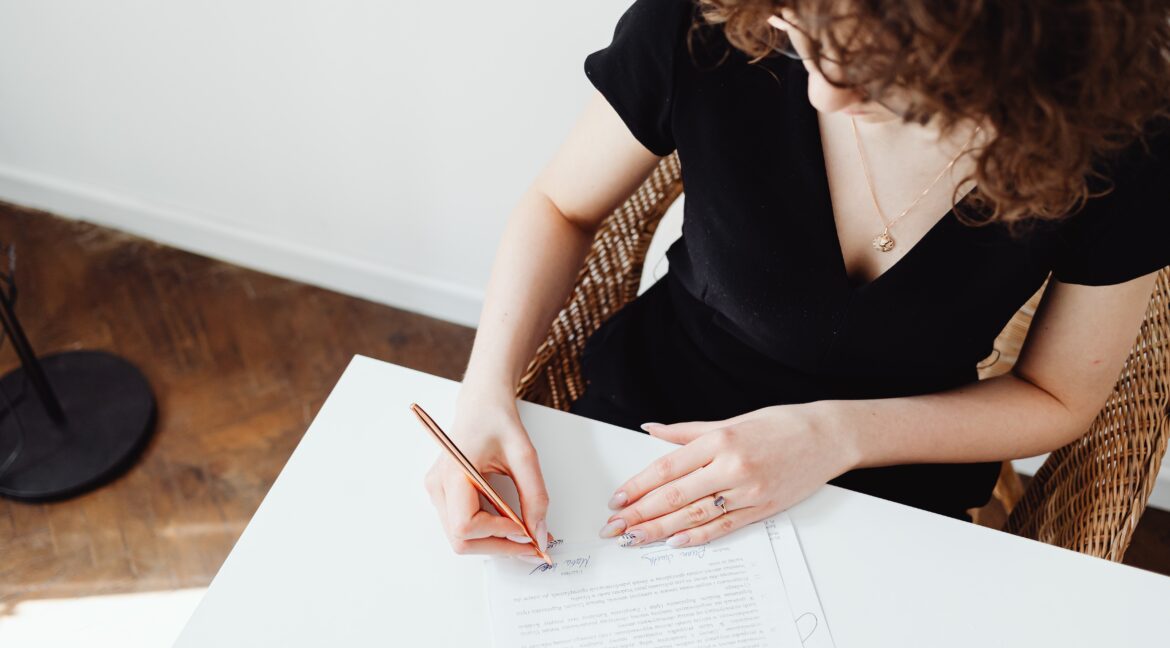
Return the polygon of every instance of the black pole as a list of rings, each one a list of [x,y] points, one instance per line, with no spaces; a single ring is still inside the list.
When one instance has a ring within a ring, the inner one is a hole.
[[[0,288],[0,320],[19,357],[26,376],[36,392],[50,419],[59,424],[66,422],[64,412],[33,351],[15,314],[13,306],[8,294]]]
[[[131,363],[115,355],[99,351],[70,351],[37,358],[16,315],[15,249],[10,245],[0,247],[0,261],[7,257],[7,273],[0,268],[0,321],[23,365],[0,377],[2,394],[14,394],[31,384],[36,398],[4,398],[5,415],[0,417],[0,438],[15,438],[16,444],[0,475],[0,496],[23,501],[47,501],[74,496],[97,487],[122,473],[136,460],[152,435],[157,411],[152,391],[144,375]]]

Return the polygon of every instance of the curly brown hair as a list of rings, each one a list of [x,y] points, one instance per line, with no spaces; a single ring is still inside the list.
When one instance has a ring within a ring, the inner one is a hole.
[[[1059,219],[1078,211],[1087,199],[1112,189],[1101,161],[1147,136],[1170,116],[1170,0],[790,0],[696,0],[701,17],[692,27],[721,26],[727,41],[757,62],[773,53],[785,34],[767,24],[767,18],[784,7],[794,10],[821,48],[830,50],[848,79],[825,79],[834,85],[901,88],[918,98],[903,120],[923,122],[934,117],[945,136],[965,120],[984,120],[994,128],[995,137],[969,153],[977,157],[972,179],[978,184],[967,200],[973,213],[956,215],[970,226],[1004,221],[1015,234],[1025,222]]]

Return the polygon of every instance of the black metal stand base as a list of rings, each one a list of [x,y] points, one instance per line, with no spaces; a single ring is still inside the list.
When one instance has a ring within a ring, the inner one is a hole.
[[[63,423],[56,422],[31,388],[24,384],[25,369],[17,369],[0,379],[0,385],[9,402],[0,397],[0,412],[7,412],[0,421],[0,465],[19,444],[24,444],[15,460],[0,476],[0,496],[33,501],[64,499],[98,487],[120,474],[131,465],[146,445],[154,428],[156,410],[154,397],[144,375],[130,362],[109,353],[90,351],[74,351],[45,356],[39,362],[64,414]]]

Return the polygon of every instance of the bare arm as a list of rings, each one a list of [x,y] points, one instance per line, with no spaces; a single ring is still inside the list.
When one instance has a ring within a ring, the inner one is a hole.
[[[547,541],[547,493],[535,452],[516,412],[514,389],[522,373],[568,295],[600,222],[638,187],[658,163],[659,157],[643,147],[600,93],[595,92],[566,139],[523,196],[509,218],[497,250],[470,359],[459,394],[451,436],[479,470],[510,475],[517,486],[525,528],[541,544]],[[481,509],[478,496],[452,460],[441,456],[428,473],[425,484],[454,550],[459,553],[502,553],[539,561],[523,530],[509,519]]]
[[[1138,332],[1157,276],[1153,273],[1114,286],[1083,286],[1051,281],[1040,304],[1016,365],[1009,373],[952,390],[914,397],[851,401],[829,401],[822,411],[831,419],[829,426],[848,433],[847,443],[859,467],[924,462],[977,462],[1032,456],[1061,447],[1085,432],[1110,394]]]
[[[659,157],[644,148],[633,136],[605,99],[595,91],[581,116],[558,151],[527,190],[508,221],[496,255],[475,340],[464,382],[466,391],[512,394],[521,374],[570,291],[599,223],[635,190],[659,162]]]

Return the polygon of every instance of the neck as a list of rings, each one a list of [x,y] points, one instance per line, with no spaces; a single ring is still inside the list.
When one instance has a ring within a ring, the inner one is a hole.
[[[959,150],[974,134],[975,138],[970,146],[978,146],[984,142],[989,128],[983,124],[981,131],[976,134],[975,130],[979,125],[970,120],[962,122],[944,141],[938,117],[933,117],[927,124],[907,123],[895,115],[882,116],[869,119],[855,119],[856,126],[862,137],[877,144],[886,146],[903,145],[907,146],[940,145],[947,149]],[[832,116],[848,121],[850,116],[835,112]]]

